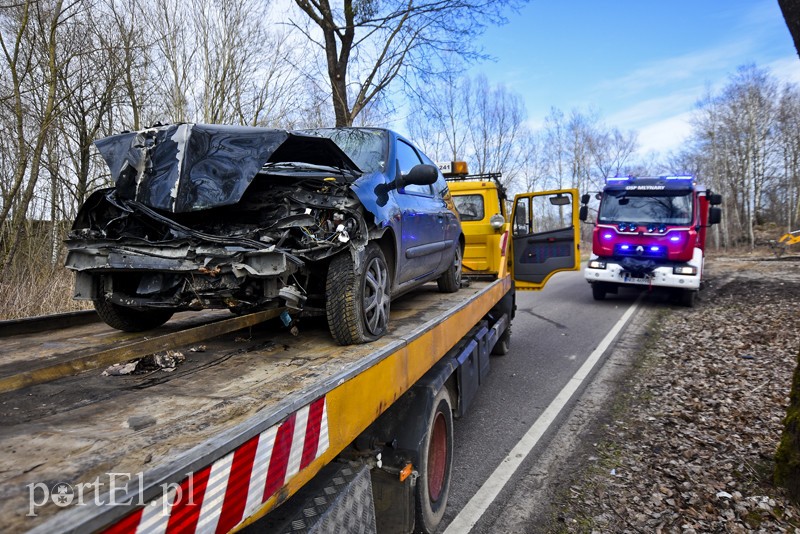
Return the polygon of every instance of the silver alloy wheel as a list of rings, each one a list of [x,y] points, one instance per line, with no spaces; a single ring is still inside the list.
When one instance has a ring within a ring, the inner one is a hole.
[[[389,280],[387,267],[382,258],[374,257],[370,261],[364,275],[363,308],[365,326],[371,335],[378,335],[385,331],[388,321],[390,301],[388,287]]]

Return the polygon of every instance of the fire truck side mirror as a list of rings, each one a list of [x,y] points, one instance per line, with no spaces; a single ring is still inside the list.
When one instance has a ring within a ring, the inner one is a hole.
[[[708,200],[710,205],[715,206],[720,205],[722,202],[722,198],[721,194],[711,194],[709,195],[708,196]]]
[[[708,224],[711,225],[717,224],[721,222],[721,217],[722,213],[721,208],[717,207],[710,207],[709,210],[708,220]]]
[[[584,222],[587,220],[588,216],[588,206],[584,204],[580,207],[579,214],[579,219]]]
[[[590,195],[587,193],[586,193],[581,196],[581,204],[588,204],[588,203],[590,199]]]

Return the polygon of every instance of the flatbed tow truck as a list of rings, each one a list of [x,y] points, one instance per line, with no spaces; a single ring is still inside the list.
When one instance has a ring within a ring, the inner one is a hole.
[[[464,415],[490,367],[490,354],[511,325],[514,278],[529,288],[541,287],[554,270],[577,270],[577,190],[520,195],[514,201],[529,208],[490,230],[498,250],[492,251],[494,275],[477,277],[455,294],[443,294],[428,285],[391,303],[390,334],[372,343],[343,347],[334,342],[324,325],[302,323],[297,337],[281,327],[275,316],[280,310],[235,317],[223,311],[180,314],[161,328],[142,334],[117,332],[96,321],[71,318],[61,327],[59,317],[33,323],[6,322],[0,325],[0,523],[4,532],[328,532],[434,532],[443,516],[451,480],[454,418]],[[184,361],[175,367],[106,377],[101,370],[163,349]],[[569,214],[561,231],[539,233],[533,204],[540,196]]]

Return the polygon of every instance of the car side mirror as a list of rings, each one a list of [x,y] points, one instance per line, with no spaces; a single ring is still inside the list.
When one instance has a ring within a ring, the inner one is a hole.
[[[434,184],[438,180],[439,174],[438,168],[436,166],[428,164],[418,164],[411,169],[407,174],[402,176],[402,186],[398,186],[400,187],[411,184],[421,186]]]
[[[717,224],[721,222],[721,218],[722,212],[721,208],[717,207],[710,207],[709,210],[708,220],[708,224],[711,225]]]

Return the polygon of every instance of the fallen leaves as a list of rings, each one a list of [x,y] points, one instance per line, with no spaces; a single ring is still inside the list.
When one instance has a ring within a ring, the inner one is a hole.
[[[755,269],[743,270],[733,261],[713,271],[700,305],[692,309],[675,309],[659,316],[659,323],[652,326],[655,339],[649,342],[645,367],[631,382],[631,399],[625,413],[605,429],[605,439],[597,444],[595,458],[579,481],[573,481],[563,506],[572,520],[563,519],[567,532],[800,532],[800,512],[771,481],[773,458],[779,440],[800,341],[800,265],[787,262]]]

